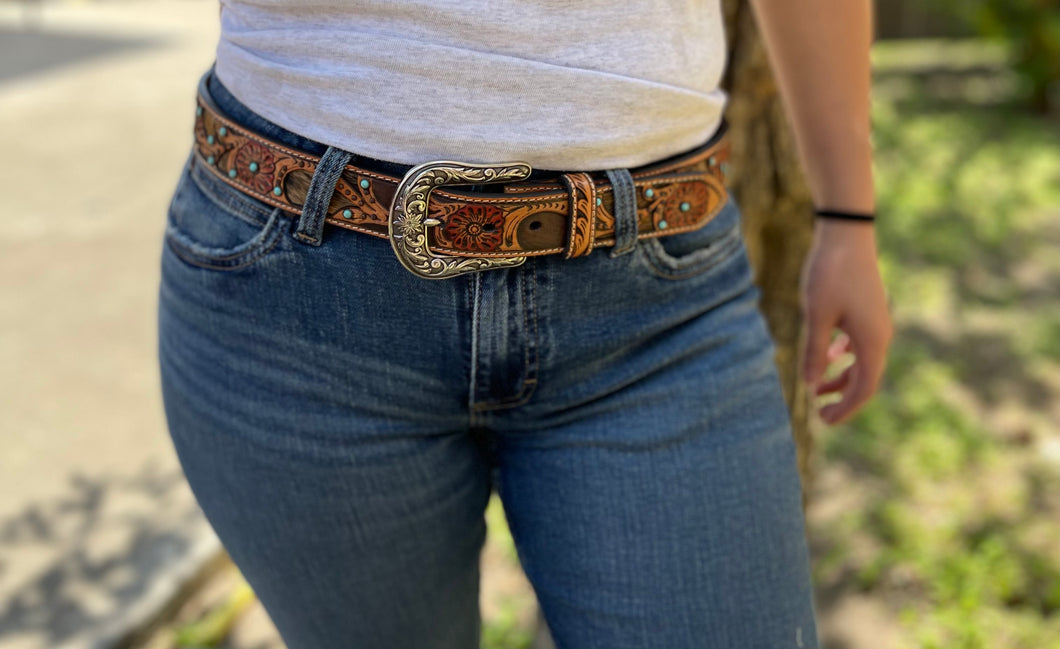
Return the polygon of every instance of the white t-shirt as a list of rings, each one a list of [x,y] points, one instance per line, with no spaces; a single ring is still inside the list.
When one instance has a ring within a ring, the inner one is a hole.
[[[639,166],[688,150],[706,141],[719,127],[727,96],[719,87],[725,65],[725,37],[719,0],[222,0],[221,36],[216,55],[216,73],[233,95],[263,117],[297,134],[362,155],[411,165],[438,159],[487,163],[519,161],[547,170],[593,170]]]

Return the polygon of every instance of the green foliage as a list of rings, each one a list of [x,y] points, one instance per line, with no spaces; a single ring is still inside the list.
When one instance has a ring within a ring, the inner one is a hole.
[[[1060,141],[1055,125],[1015,107],[1019,87],[1005,85],[1003,68],[984,78],[982,50],[962,68],[954,63],[977,48],[958,43],[949,57],[945,44],[912,42],[877,45],[873,112],[880,217],[876,225],[883,275],[894,305],[895,335],[880,391],[849,424],[821,431],[822,464],[843,465],[865,491],[860,504],[813,533],[824,546],[814,572],[819,587],[868,591],[901,612],[903,649],[1036,649],[1055,645],[1060,625],[1060,476],[1054,461],[1043,459],[1033,440],[1056,435],[1055,424],[1044,411],[1056,400],[1054,374],[1060,370],[1060,315],[1055,306],[1060,277],[1058,210]],[[945,82],[919,71],[934,68],[938,59],[950,64]],[[976,103],[964,83],[997,89]],[[1015,414],[999,418],[1002,409]]]
[[[936,4],[972,25],[984,36],[1005,40],[1012,48],[1012,66],[1021,80],[1024,92],[1035,109],[1044,112],[1056,101],[1060,82],[1060,0],[933,0]]]
[[[202,649],[218,647],[231,630],[238,618],[257,599],[249,585],[241,579],[239,585],[223,602],[209,611],[200,619],[192,621],[176,628],[174,632],[176,646],[180,649]]]
[[[490,541],[503,549],[506,557],[514,563],[518,563],[518,558],[513,539],[509,529],[501,501],[497,494],[492,493],[486,511],[487,527]]]
[[[528,602],[519,597],[508,597],[501,600],[499,612],[483,620],[481,644],[481,649],[527,649],[531,646],[534,635],[534,628],[522,621],[526,616],[522,614]],[[493,492],[487,507],[486,514],[488,533],[488,543],[501,549],[505,558],[514,568],[519,566],[518,556],[500,498]]]
[[[481,649],[529,649],[533,640],[533,633],[520,624],[518,604],[512,601],[504,602],[500,613],[495,618],[485,621],[482,630]]]

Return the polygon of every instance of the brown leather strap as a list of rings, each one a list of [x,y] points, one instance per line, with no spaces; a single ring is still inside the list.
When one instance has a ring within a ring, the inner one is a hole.
[[[569,221],[570,225],[567,244],[566,258],[581,256],[591,252],[595,235],[597,200],[596,188],[590,175],[586,173],[577,172],[563,175],[562,178],[570,193],[569,201],[571,213]]]
[[[453,186],[431,190],[427,215],[442,224],[429,230],[431,250],[441,254],[482,257],[529,256],[562,253],[568,258],[586,255],[596,247],[614,245],[613,195],[605,171],[561,173],[556,179],[523,181],[498,186],[499,193],[463,192]],[[293,214],[300,214],[319,157],[278,144],[242,127],[216,112],[199,96],[195,124],[195,154],[223,181],[258,199]],[[638,237],[663,236],[702,227],[718,213],[727,199],[723,167],[729,156],[729,145],[723,126],[712,140],[680,156],[632,170],[637,199]],[[327,211],[326,223],[387,239],[390,206],[401,179],[349,164],[340,176]]]

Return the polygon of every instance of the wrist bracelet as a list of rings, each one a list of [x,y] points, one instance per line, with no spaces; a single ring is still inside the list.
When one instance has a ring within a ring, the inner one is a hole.
[[[856,213],[832,210],[826,210],[816,209],[815,213],[817,217],[836,218],[865,221],[875,221],[875,215],[871,213]]]

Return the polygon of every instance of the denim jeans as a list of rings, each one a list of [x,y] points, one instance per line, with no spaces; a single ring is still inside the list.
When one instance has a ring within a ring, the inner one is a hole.
[[[735,201],[699,230],[634,242],[625,255],[604,248],[567,261],[561,254],[529,258],[522,266],[476,272],[443,280],[424,280],[403,269],[386,239],[325,226],[319,246],[294,237],[300,219],[229,187],[189,155],[169,206],[162,250],[158,316],[158,348],[165,412],[174,448],[201,508],[291,649],[472,649],[480,643],[479,560],[487,530],[483,513],[492,490],[501,498],[517,551],[559,649],[805,649],[819,646],[794,444],[770,338],[758,301]],[[289,146],[321,155],[328,147],[284,130],[243,106],[207,72],[201,84],[236,122]],[[353,162],[401,176],[407,167],[354,156]],[[317,211],[331,198],[325,190],[305,199]]]

